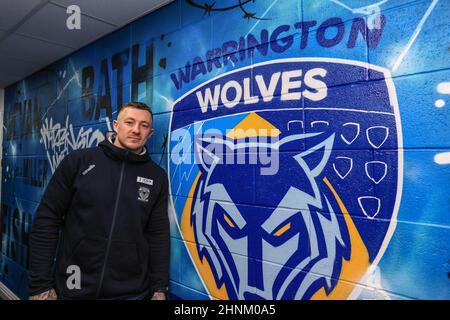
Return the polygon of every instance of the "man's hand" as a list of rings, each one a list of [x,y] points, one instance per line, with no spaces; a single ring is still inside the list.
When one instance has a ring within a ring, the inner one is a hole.
[[[29,299],[32,300],[57,300],[57,295],[54,289],[51,289],[47,291],[30,297]]]
[[[158,291],[154,293],[151,299],[152,300],[166,300],[166,294],[163,292],[158,292]]]

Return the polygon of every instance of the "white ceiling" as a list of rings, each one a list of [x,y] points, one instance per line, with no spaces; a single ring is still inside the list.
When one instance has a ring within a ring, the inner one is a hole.
[[[0,89],[26,77],[34,72],[115,30],[164,5],[174,0],[0,0]],[[81,12],[81,30],[69,30],[66,26],[66,21],[69,16],[66,12],[67,7],[71,5],[79,5]]]

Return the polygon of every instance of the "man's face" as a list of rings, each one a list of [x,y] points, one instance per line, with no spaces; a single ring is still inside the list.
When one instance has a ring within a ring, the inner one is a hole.
[[[114,145],[131,150],[132,152],[139,153],[145,144],[147,139],[152,136],[153,132],[152,125],[152,119],[150,113],[147,111],[128,107],[121,111],[118,117],[118,119],[113,122],[115,132],[117,133]]]

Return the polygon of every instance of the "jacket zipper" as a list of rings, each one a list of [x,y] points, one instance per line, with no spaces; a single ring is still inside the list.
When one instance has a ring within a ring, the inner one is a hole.
[[[112,222],[109,235],[106,252],[104,261],[102,269],[99,283],[96,295],[96,299],[98,299],[101,291],[105,273],[107,261],[109,257],[109,253],[111,245],[112,239],[115,223],[117,212],[120,197],[123,177],[124,169],[125,165],[125,161],[122,162],[122,163],[119,181],[118,191],[115,203],[113,214]]]

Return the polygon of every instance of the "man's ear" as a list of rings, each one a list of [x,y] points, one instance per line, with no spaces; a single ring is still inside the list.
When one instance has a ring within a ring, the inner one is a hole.
[[[152,137],[154,133],[154,129],[152,128],[151,128],[147,137],[147,138],[151,138]]]
[[[117,134],[118,121],[117,120],[113,120],[113,129]]]

